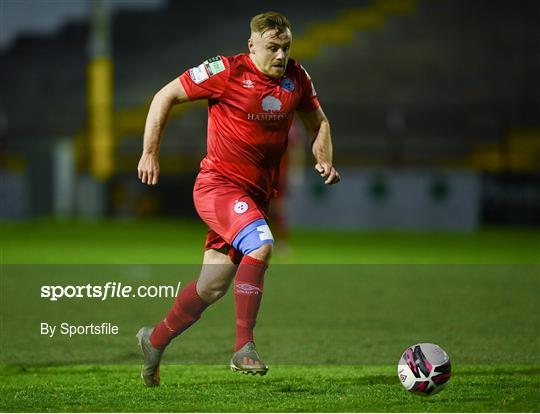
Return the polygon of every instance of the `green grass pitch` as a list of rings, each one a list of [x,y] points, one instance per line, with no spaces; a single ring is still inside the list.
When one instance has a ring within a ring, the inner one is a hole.
[[[266,377],[247,377],[240,374],[234,375],[222,367],[205,365],[163,367],[163,374],[169,379],[160,388],[142,389],[138,376],[138,368],[133,366],[80,366],[16,368],[3,369],[4,378],[0,399],[2,411],[58,411],[77,412],[81,411],[146,412],[158,411],[177,412],[210,412],[221,411],[244,412],[353,412],[361,411],[376,412],[419,412],[538,411],[538,369],[519,366],[463,366],[456,370],[449,386],[439,394],[428,398],[407,394],[397,382],[393,366],[275,366]]]
[[[81,348],[73,364],[58,364],[70,349],[60,347],[47,355],[51,362],[41,365],[20,363],[0,365],[0,411],[91,412],[125,411],[330,412],[516,412],[538,412],[540,408],[540,273],[540,235],[538,231],[484,230],[474,234],[450,233],[346,232],[296,231],[291,234],[289,255],[277,253],[267,281],[257,333],[259,349],[271,366],[267,377],[252,377],[230,372],[227,365],[235,328],[223,322],[233,318],[231,294],[208,310],[199,323],[175,341],[167,351],[162,372],[162,387],[146,390],[140,383],[137,350],[130,333],[143,323],[156,321],[171,304],[168,300],[141,303],[139,313],[128,314],[129,307],[117,309],[130,332],[129,347],[111,339],[114,350],[101,364],[99,352]],[[49,220],[0,224],[2,236],[1,260],[4,269],[15,264],[196,264],[201,260],[204,227],[196,222],[166,220],[142,222],[59,222]],[[453,360],[453,375],[445,391],[426,399],[404,392],[396,375],[396,362],[404,347],[427,339],[440,344],[448,350]],[[2,296],[1,344],[2,360],[39,354],[31,335],[18,335],[16,344],[10,344],[5,334],[25,324],[23,311],[37,313],[42,302],[30,299],[24,308],[18,298]],[[9,280],[2,278],[2,292],[9,288]],[[106,306],[95,306],[95,313],[105,312]],[[317,264],[313,266],[288,265],[292,263]],[[408,307],[410,298],[420,305]],[[40,281],[26,280],[29,287]],[[81,313],[89,311],[79,303]]]

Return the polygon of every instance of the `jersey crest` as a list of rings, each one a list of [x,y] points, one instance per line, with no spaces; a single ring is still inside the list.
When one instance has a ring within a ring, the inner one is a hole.
[[[280,85],[283,89],[289,92],[291,92],[295,90],[296,86],[293,80],[287,77],[284,77],[281,82]]]

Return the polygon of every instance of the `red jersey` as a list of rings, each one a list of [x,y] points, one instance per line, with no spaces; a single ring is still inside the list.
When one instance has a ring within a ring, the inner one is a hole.
[[[258,198],[267,199],[275,195],[279,176],[279,163],[286,149],[288,132],[293,120],[295,111],[308,112],[314,111],[320,106],[310,77],[299,63],[289,59],[284,75],[279,79],[274,79],[260,72],[247,53],[228,57],[220,56],[207,60],[200,65],[185,72],[179,78],[190,100],[208,99],[208,121],[207,154],[201,163],[201,172],[217,174],[244,188]]]

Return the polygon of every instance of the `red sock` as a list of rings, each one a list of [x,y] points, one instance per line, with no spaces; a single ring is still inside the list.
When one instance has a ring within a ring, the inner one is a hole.
[[[248,342],[253,342],[253,329],[256,323],[257,315],[262,297],[265,272],[268,266],[265,262],[246,255],[243,257],[236,274],[234,290],[236,305],[236,341],[235,350],[239,350]]]
[[[154,348],[162,349],[166,347],[172,339],[184,331],[199,319],[202,313],[209,304],[201,299],[196,290],[196,280],[188,284],[180,293],[176,298],[172,308],[163,320],[156,325],[150,337],[150,342]]]

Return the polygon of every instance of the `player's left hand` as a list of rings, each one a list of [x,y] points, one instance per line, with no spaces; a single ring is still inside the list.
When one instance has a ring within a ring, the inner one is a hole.
[[[326,162],[320,162],[315,165],[315,170],[325,179],[324,183],[327,185],[331,185],[336,184],[341,180],[340,176],[336,169],[333,166]]]

